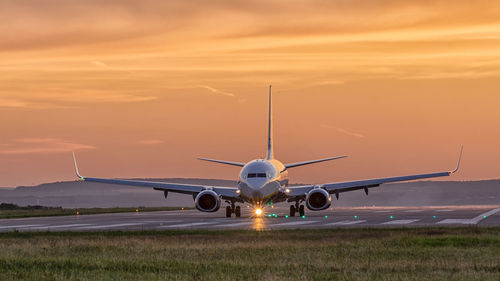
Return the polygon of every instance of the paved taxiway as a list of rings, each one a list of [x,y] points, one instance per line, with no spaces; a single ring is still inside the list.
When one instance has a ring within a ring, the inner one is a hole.
[[[194,210],[159,212],[100,214],[96,215],[83,215],[13,219],[0,219],[0,232],[13,231],[91,231],[114,230],[158,230],[181,229],[209,229],[213,230],[228,229],[255,229],[259,230],[272,229],[321,228],[355,227],[440,226],[461,226],[465,225],[490,226],[500,226],[500,205],[498,206],[457,206],[435,207],[380,207],[358,208],[338,208],[316,212],[306,212],[306,217],[287,217],[287,208],[267,208],[264,215],[258,218],[251,216],[251,208],[242,208],[242,218],[225,218],[225,210],[221,210],[215,213],[204,213]]]

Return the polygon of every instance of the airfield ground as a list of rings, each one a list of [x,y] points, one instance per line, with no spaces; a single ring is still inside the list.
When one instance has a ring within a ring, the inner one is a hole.
[[[470,227],[380,228],[304,229],[296,230],[230,230],[220,231],[199,230],[72,232],[6,232],[0,234],[0,280],[468,280],[497,280],[500,275],[500,227]]]
[[[252,230],[326,228],[344,228],[397,227],[470,226],[492,227],[500,225],[500,205],[491,206],[446,206],[424,207],[367,207],[359,208],[347,207],[335,208],[317,212],[307,211],[305,217],[289,217],[289,211],[287,207],[265,208],[263,216],[255,217],[252,209],[243,208],[241,218],[226,218],[224,209],[211,213],[205,213],[194,210],[165,211],[153,212],[114,213],[87,215],[86,211],[79,215],[48,217],[39,217],[12,219],[0,219],[0,232],[19,231],[77,231],[130,230],[168,230],[177,229],[182,230],[203,229],[210,230],[243,229]]]
[[[0,219],[0,280],[497,280],[500,275],[500,205],[484,206],[386,207],[340,208],[318,212],[307,212],[305,217],[287,217],[287,207],[266,208],[264,217],[254,217],[250,209],[245,209],[241,218],[225,218],[224,211],[209,214],[191,210],[97,214],[48,217],[35,217]]]
[[[61,216],[80,215],[101,214],[116,213],[147,212],[170,211],[176,211],[192,209],[193,208],[175,207],[138,207],[134,208],[130,207],[100,208],[67,208],[55,207],[33,206],[18,206],[14,204],[6,204],[2,203],[0,206],[0,219],[24,218],[33,217],[42,217]]]

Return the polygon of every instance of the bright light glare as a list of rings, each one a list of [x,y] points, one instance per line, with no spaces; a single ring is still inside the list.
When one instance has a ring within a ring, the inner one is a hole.
[[[258,208],[255,210],[256,215],[259,216],[262,214],[262,209]]]

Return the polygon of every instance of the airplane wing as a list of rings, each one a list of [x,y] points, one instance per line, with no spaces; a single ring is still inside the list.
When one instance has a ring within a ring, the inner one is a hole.
[[[291,191],[286,194],[290,197],[304,196],[312,189],[319,186],[327,191],[331,194],[335,194],[338,199],[338,193],[341,193],[355,190],[364,189],[367,194],[368,192],[368,188],[376,187],[382,184],[386,183],[406,181],[421,179],[440,177],[449,176],[455,173],[459,170],[463,148],[462,147],[460,154],[457,166],[453,171],[440,172],[434,173],[410,175],[394,177],[380,178],[364,180],[350,181],[343,182],[314,185],[292,186],[287,188]]]
[[[110,184],[127,185],[132,186],[152,188],[156,190],[168,191],[171,192],[187,194],[196,194],[204,190],[210,189],[214,191],[225,199],[235,198],[240,196],[237,192],[237,188],[229,187],[208,186],[187,184],[173,183],[160,182],[146,181],[134,180],[112,179],[102,178],[84,177],[80,175],[76,161],[75,156],[73,152],[73,158],[77,177],[84,181]]]

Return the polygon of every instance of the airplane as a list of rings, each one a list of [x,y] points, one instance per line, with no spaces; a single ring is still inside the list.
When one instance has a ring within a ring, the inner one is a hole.
[[[328,209],[332,204],[332,194],[338,199],[341,193],[357,190],[363,190],[368,195],[369,189],[388,183],[430,178],[450,176],[459,170],[463,149],[461,148],[456,168],[451,171],[381,178],[310,185],[288,186],[288,170],[297,167],[328,161],[340,159],[347,157],[346,155],[325,158],[314,160],[284,164],[274,157],[272,109],[272,86],[269,86],[267,153],[264,159],[256,159],[246,163],[203,158],[197,158],[200,160],[241,167],[237,187],[228,187],[174,183],[147,181],[87,177],[80,176],[74,152],[73,153],[74,166],[77,177],[85,182],[92,182],[152,188],[163,192],[166,199],[169,192],[179,193],[192,195],[196,209],[203,212],[216,212],[221,208],[223,199],[227,204],[226,209],[226,217],[231,217],[233,213],[237,217],[241,217],[241,207],[236,205],[238,203],[242,204],[249,203],[253,208],[256,216],[261,216],[266,205],[284,202],[291,203],[289,216],[294,217],[297,213],[303,218],[305,214],[305,206],[312,211],[318,211]]]

